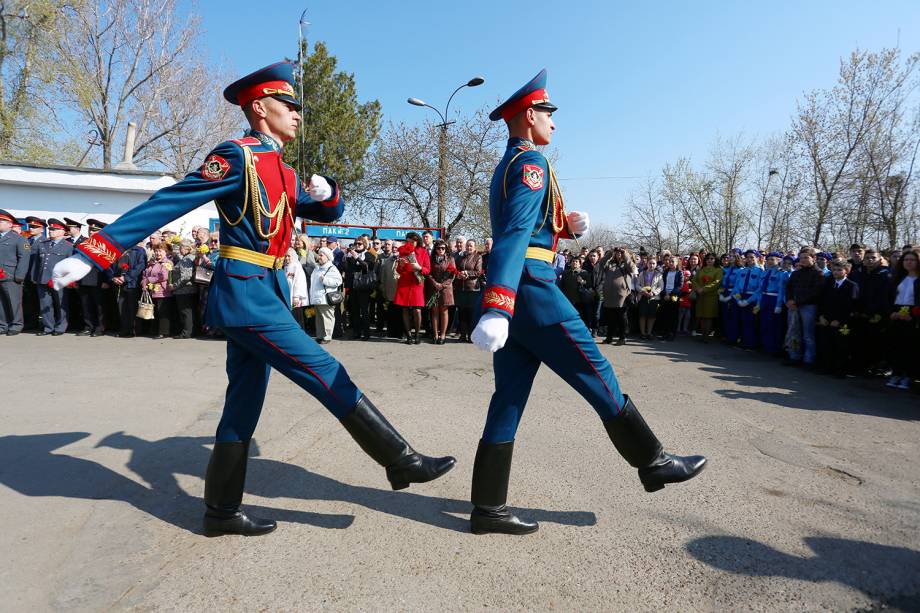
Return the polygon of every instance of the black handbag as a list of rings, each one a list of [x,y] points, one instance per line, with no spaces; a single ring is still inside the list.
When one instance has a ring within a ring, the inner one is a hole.
[[[193,272],[192,279],[192,283],[200,285],[209,285],[214,273],[213,269],[210,269],[200,265],[196,265]]]
[[[336,290],[331,292],[327,291],[325,293],[325,298],[327,305],[336,306],[340,304],[344,301],[344,293],[338,290]],[[326,274],[328,274],[328,269],[327,272],[322,275],[321,280],[325,278]],[[325,284],[324,287],[325,290]]]

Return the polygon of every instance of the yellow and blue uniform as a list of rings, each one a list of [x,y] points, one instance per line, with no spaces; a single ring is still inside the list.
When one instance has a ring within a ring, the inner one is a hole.
[[[766,269],[763,273],[759,286],[751,299],[751,303],[757,306],[759,311],[759,324],[760,338],[764,351],[770,354],[777,354],[781,353],[783,326],[782,309],[784,302],[784,273],[778,265]],[[772,252],[767,256],[782,259],[782,254],[777,252]]]
[[[758,341],[758,331],[756,317],[754,312],[756,293],[761,284],[764,271],[755,264],[741,269],[737,274],[733,288],[733,296],[739,325],[738,326],[741,344],[744,348],[751,349],[756,348]],[[750,249],[745,255],[752,254],[759,257],[759,253]]]
[[[556,284],[553,257],[558,239],[569,237],[561,192],[548,160],[525,138],[511,138],[493,176],[490,188],[490,207],[492,234],[495,240],[490,256],[488,281],[482,301],[483,312],[499,313],[510,320],[509,337],[505,346],[494,354],[495,392],[491,401],[482,440],[490,444],[513,440],[540,363],[545,363],[584,397],[604,421],[616,417],[624,401],[613,368],[603,356],[578,313]]]
[[[646,491],[656,491],[668,483],[682,482],[698,474],[706,463],[702,456],[682,457],[666,453],[629,398],[622,393],[610,363],[604,358],[583,320],[556,283],[555,251],[559,238],[573,238],[557,180],[548,161],[524,135],[540,135],[550,122],[536,114],[556,111],[545,90],[546,74],[545,69],[490,114],[490,120],[505,119],[512,134],[505,152],[492,177],[489,203],[494,244],[490,253],[488,281],[482,296],[483,321],[508,320],[507,339],[493,357],[495,387],[473,468],[471,529],[475,533],[529,534],[538,529],[537,523],[518,519],[505,506],[515,436],[538,369],[544,363],[587,400],[599,416],[611,440],[623,457],[637,469]]]

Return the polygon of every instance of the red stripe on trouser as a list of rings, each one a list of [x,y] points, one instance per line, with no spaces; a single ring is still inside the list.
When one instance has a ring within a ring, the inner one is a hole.
[[[617,413],[621,412],[621,407],[615,398],[610,389],[597,369],[579,345],[573,338],[564,324],[560,323],[559,325],[563,330],[570,341],[575,345],[579,352],[589,365],[597,377],[601,382],[614,404]]]
[[[259,332],[255,332],[252,328],[247,328],[248,331],[254,333],[265,342],[279,353],[288,358],[308,372],[319,381],[337,402],[341,403],[341,401],[326,382],[312,369],[305,364],[301,362],[296,358],[283,350],[275,344],[263,334]]]

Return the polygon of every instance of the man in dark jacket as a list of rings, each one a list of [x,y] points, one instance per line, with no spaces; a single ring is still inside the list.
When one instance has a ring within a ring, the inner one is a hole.
[[[817,333],[818,355],[822,367],[836,376],[844,377],[850,362],[852,325],[860,296],[859,288],[855,282],[847,278],[849,263],[837,259],[831,265],[831,277],[826,280],[818,307]]]
[[[873,249],[866,249],[863,259],[863,274],[860,286],[860,298],[857,306],[858,318],[854,323],[854,362],[859,373],[872,374],[882,366],[890,307],[888,300],[888,293],[891,277],[889,268],[883,263],[879,253]],[[848,279],[856,281],[849,274]]]
[[[30,255],[30,245],[26,239],[13,231],[13,226],[19,223],[13,215],[4,210],[0,209],[0,333],[12,336],[20,333],[23,327],[22,298],[22,285],[28,271]]]
[[[141,291],[140,280],[147,263],[147,255],[142,243],[139,244],[126,251],[112,267],[105,273],[111,277],[111,284],[118,289],[118,307],[120,315],[120,324],[119,337],[135,337],[136,314]]]
[[[799,254],[800,268],[792,273],[786,287],[787,306],[790,312],[790,322],[801,325],[801,342],[798,346],[790,348],[788,364],[802,363],[807,367],[812,367],[816,359],[816,330],[817,310],[824,286],[825,278],[822,272],[815,267],[815,250],[811,248],[803,248]]]

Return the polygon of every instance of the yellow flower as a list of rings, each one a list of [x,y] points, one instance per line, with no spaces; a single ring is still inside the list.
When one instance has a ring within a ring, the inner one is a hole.
[[[178,244],[181,243],[181,237],[178,235],[174,235],[170,237],[170,242],[174,244]]]
[[[734,298],[738,300],[739,300],[742,298],[742,294],[739,293],[735,293],[737,294],[734,294]]]
[[[881,320],[881,316],[877,314],[871,317],[870,322],[871,323],[875,324],[880,322]]]
[[[676,296],[672,296],[671,299],[671,301],[676,302],[678,299],[678,297]]]
[[[155,286],[155,284],[153,283],[148,283],[147,285],[147,289],[149,290],[153,290]]]
[[[849,335],[850,331],[850,330],[847,325],[843,325],[840,329],[840,334],[844,336],[845,336]]]
[[[198,252],[201,254],[205,255],[209,254],[210,250],[209,249],[206,245],[202,245],[198,247]]]
[[[899,311],[901,315],[909,315],[910,313],[910,307],[908,306],[902,306]]]
[[[755,314],[759,313],[761,309],[760,306],[754,306],[753,309],[753,313]]]
[[[646,286],[642,289],[646,292],[648,292],[650,293],[652,288],[650,286]]]
[[[164,266],[168,272],[173,270],[173,264],[170,262],[166,262]]]

